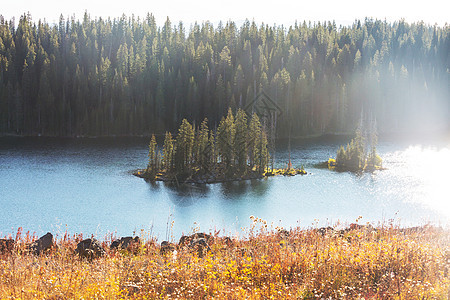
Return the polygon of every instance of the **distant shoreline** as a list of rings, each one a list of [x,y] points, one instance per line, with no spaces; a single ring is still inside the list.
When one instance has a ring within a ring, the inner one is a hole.
[[[42,135],[38,134],[32,135],[24,135],[8,133],[0,133],[0,138],[31,138],[72,139],[112,139],[119,138],[117,139],[125,138],[146,138],[150,139],[152,134],[144,135],[92,135],[69,135],[65,136],[55,135]],[[435,138],[448,137],[450,140],[450,128],[436,131],[411,132],[403,131],[384,132],[379,133],[379,138],[388,140],[395,139],[413,139],[417,137],[422,138],[430,138],[437,137]],[[327,133],[305,135],[291,136],[291,140],[297,141],[300,140],[323,140],[348,138],[354,136],[354,132],[331,132]],[[283,136],[276,139],[281,141],[290,139],[288,137]],[[154,135],[158,138],[164,138],[164,133],[156,134]]]

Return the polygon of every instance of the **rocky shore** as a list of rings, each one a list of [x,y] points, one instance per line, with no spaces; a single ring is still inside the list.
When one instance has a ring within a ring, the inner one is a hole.
[[[93,237],[85,239],[75,238],[76,245],[73,251],[73,255],[82,258],[92,259],[101,257],[106,254],[120,250],[130,251],[134,253],[145,243],[137,236],[128,236],[115,239],[109,243],[106,241],[101,242]],[[178,243],[167,241],[162,241],[159,246],[159,253],[164,254],[183,248],[186,249],[195,249],[199,256],[203,256],[204,252],[211,250],[211,245],[219,243],[228,247],[233,246],[236,240],[228,236],[221,237],[203,232],[197,232],[190,235],[182,235]],[[18,249],[21,254],[32,255],[43,255],[55,253],[61,245],[58,245],[64,241],[57,241],[51,232],[47,232],[46,234],[31,242],[24,242],[19,238],[0,239],[0,255],[6,255],[11,254]],[[371,224],[365,225],[353,223],[343,229],[336,229],[330,226],[313,229],[308,229],[304,231],[318,236],[316,237],[328,237],[345,238],[350,243],[355,236],[350,233],[357,231],[366,234],[376,234],[387,229],[373,227]],[[415,227],[399,228],[395,229],[395,233],[408,234],[419,233],[424,232],[431,228],[434,230],[444,230],[438,228],[427,226],[419,226]],[[278,228],[275,233],[281,240],[285,240],[291,236],[294,231]],[[155,243],[154,239],[151,243]]]
[[[304,229],[268,228],[266,221],[252,217],[253,224],[243,237],[220,236],[217,232],[212,234],[197,232],[181,237],[178,241],[158,241],[153,238],[131,236],[100,241],[92,237],[84,238],[80,235],[56,237],[49,232],[38,239],[26,235],[0,240],[0,299],[208,299],[410,299],[447,299],[450,286],[450,256],[449,231],[438,227],[428,226],[398,228],[390,225],[377,227],[367,224],[351,224],[346,227],[327,227]]]

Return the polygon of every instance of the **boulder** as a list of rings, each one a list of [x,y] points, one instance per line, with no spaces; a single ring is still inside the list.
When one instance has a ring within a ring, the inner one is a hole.
[[[48,251],[55,245],[53,241],[53,235],[49,232],[32,243],[29,247],[29,250],[34,254],[39,255]]]
[[[183,235],[183,237],[182,235],[179,241],[179,245],[182,246],[189,244],[191,238],[189,237],[191,236],[187,236]]]
[[[327,226],[329,227],[322,227],[317,230],[317,232],[323,236],[328,235],[330,235],[334,233],[335,231],[333,227]]]
[[[208,243],[213,240],[213,236],[209,234],[203,233],[195,233],[189,236],[185,236],[183,235],[180,239],[179,244],[180,246],[184,246],[188,245],[195,239],[201,238],[205,239]]]
[[[106,252],[105,250],[97,240],[93,238],[91,240],[90,238],[82,241],[77,244],[77,247],[75,251],[81,258],[86,258],[90,260],[96,258],[103,256]]]
[[[11,253],[14,247],[14,240],[10,239],[0,239],[0,255],[2,254]]]
[[[347,229],[347,231],[358,230],[364,231],[368,233],[372,232],[377,230],[370,224],[364,225],[353,223],[351,223]]]
[[[223,238],[223,243],[226,244],[227,247],[230,247],[234,245],[234,244],[233,240],[229,237],[228,236]]]
[[[175,249],[175,247],[167,241],[163,241],[161,244],[160,250],[160,254],[165,255],[165,254],[173,252]]]
[[[364,228],[364,225],[357,224],[355,223],[351,223],[349,226],[349,230],[359,230]]]
[[[342,229],[337,231],[336,230],[336,234],[337,236],[342,238],[343,237],[346,235],[347,231],[346,229]]]
[[[199,257],[203,257],[205,251],[210,251],[211,249],[208,244],[206,239],[204,238],[196,238],[192,239],[189,245],[189,249],[190,248],[197,251]]]
[[[285,229],[282,229],[278,231],[278,237],[281,239],[287,239],[289,237],[290,233],[290,232]]]
[[[196,239],[192,239],[189,245],[190,248],[197,246],[199,246],[204,247],[209,249],[209,246],[206,239],[204,238],[194,238]]]
[[[128,236],[130,237],[123,237],[112,242],[110,246],[110,249],[120,249],[124,250],[129,248],[140,244],[140,240],[139,237],[133,237],[135,238]]]

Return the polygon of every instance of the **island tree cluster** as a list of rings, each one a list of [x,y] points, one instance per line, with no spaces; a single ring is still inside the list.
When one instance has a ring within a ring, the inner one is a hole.
[[[50,24],[45,21],[33,21],[30,15],[24,15],[18,20],[6,21],[0,15],[0,134],[75,136],[80,135],[145,135],[151,132],[162,133],[175,130],[184,118],[200,123],[205,117],[216,126],[229,108],[245,107],[261,89],[271,96],[285,112],[278,121],[278,134],[286,137],[290,131],[295,136],[314,134],[353,131],[362,107],[367,111],[371,111],[379,121],[381,131],[395,131],[429,127],[431,121],[436,125],[447,125],[450,119],[448,77],[450,58],[450,31],[448,26],[430,26],[423,23],[408,23],[403,20],[392,23],[373,19],[357,20],[350,26],[336,26],[335,22],[299,23],[289,27],[269,25],[246,21],[239,27],[234,22],[220,23],[215,27],[210,23],[194,24],[187,30],[182,23],[174,25],[169,19],[159,28],[151,14],[144,19],[123,16],[115,19],[93,19],[86,13],[81,20],[61,17],[58,24]]]
[[[170,132],[166,132],[162,149],[158,146],[155,135],[152,135],[149,145],[148,164],[146,170],[141,175],[154,181],[159,176],[167,180],[177,180],[190,178],[197,182],[212,182],[226,179],[247,178],[260,178],[265,173],[269,160],[268,142],[266,131],[258,116],[254,112],[248,121],[247,113],[241,109],[237,110],[235,116],[230,108],[226,117],[222,118],[217,129],[210,129],[206,117],[198,127],[183,119],[175,139]]]
[[[346,147],[341,146],[337,152],[336,160],[331,162],[338,170],[361,171],[370,171],[382,168],[382,159],[377,153],[376,148],[378,140],[376,125],[376,120],[369,122],[369,126],[364,126],[364,121],[361,117],[360,123],[356,131],[356,135]]]

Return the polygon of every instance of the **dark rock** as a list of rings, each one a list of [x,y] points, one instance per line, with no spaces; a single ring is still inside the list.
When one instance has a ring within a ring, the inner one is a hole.
[[[11,253],[14,247],[14,240],[10,239],[0,239],[0,254],[2,254]]]
[[[86,258],[90,260],[96,258],[103,256],[106,252],[104,248],[101,245],[96,239],[92,238],[93,239],[86,239],[78,243],[75,252],[82,258]]]
[[[160,254],[164,255],[168,253],[173,252],[175,249],[175,247],[167,241],[164,241],[161,243]]]
[[[191,241],[189,247],[191,247],[191,248],[197,245],[202,246],[200,247],[205,247],[209,248],[209,246],[206,239],[204,238],[197,238],[192,240]]]
[[[204,238],[208,243],[213,240],[213,236],[209,234],[203,233],[195,233],[189,236],[183,236],[180,238],[179,245],[181,246],[185,246],[191,243],[193,239]]]
[[[413,227],[403,228],[399,230],[400,232],[410,234],[424,232],[427,227],[423,226],[415,226],[417,227]]]
[[[188,236],[183,235],[183,237],[182,235],[179,241],[179,245],[182,246],[186,245],[190,242],[191,238],[192,237]]]
[[[111,249],[122,249],[124,250],[130,248],[128,247],[133,247],[140,244],[140,240],[139,237],[123,237],[120,239],[116,240],[111,243],[110,248]]]
[[[372,232],[377,230],[370,224],[364,225],[353,223],[351,223],[349,227],[348,229],[347,227],[347,231],[358,230],[364,231],[368,233]]]
[[[233,241],[230,237],[225,237],[223,240],[224,243],[229,247],[233,246],[234,242]]]
[[[324,236],[327,234],[333,234],[335,232],[334,228],[333,228],[329,226],[327,227],[322,227],[317,230],[319,234],[320,233],[323,237]]]
[[[278,234],[279,238],[283,239],[287,239],[289,237],[290,233],[290,232],[285,229],[280,229],[282,230],[279,230]]]
[[[364,225],[357,224],[355,223],[351,223],[349,226],[349,230],[359,230],[364,228]]]
[[[196,239],[192,239],[189,245],[189,249],[190,248],[197,251],[199,257],[203,257],[205,251],[210,251],[211,249],[208,244],[206,239],[204,238],[194,238]]]
[[[338,237],[344,237],[347,232],[347,230],[343,229],[340,230],[336,232],[336,233]]]
[[[30,251],[34,254],[39,255],[48,251],[55,245],[53,242],[53,235],[49,232],[32,243],[29,247]]]

